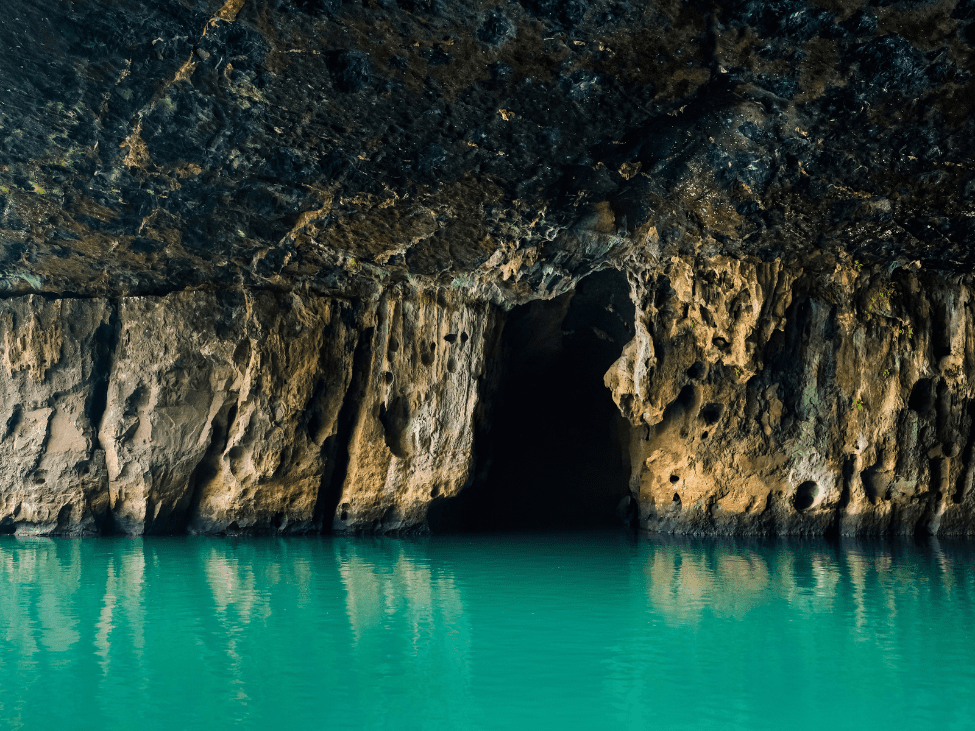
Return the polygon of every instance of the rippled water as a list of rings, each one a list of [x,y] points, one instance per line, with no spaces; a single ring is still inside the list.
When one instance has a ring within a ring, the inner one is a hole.
[[[975,728],[975,550],[964,545],[782,543],[640,540],[618,535],[559,535],[534,537],[480,536],[471,538],[234,540],[196,539],[0,540],[0,728],[50,729],[303,728],[427,729],[679,729]]]

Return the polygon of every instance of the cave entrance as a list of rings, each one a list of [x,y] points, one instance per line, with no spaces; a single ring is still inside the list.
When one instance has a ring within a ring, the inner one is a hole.
[[[462,523],[468,530],[547,530],[622,526],[626,521],[620,510],[629,494],[628,423],[621,416],[602,377],[633,337],[634,310],[625,274],[611,269],[586,276],[573,291],[553,300],[533,302],[513,309],[506,320],[501,350],[505,366],[488,425],[478,437],[478,479],[461,495]]]

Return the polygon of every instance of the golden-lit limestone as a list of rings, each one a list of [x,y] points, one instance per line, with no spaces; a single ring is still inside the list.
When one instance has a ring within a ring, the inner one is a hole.
[[[460,292],[395,290],[372,303],[289,293],[251,292],[187,292],[118,300],[49,300],[33,296],[0,301],[0,399],[5,415],[0,427],[0,530],[22,533],[87,534],[102,529],[129,534],[251,532],[301,533],[334,527],[338,530],[422,530],[433,499],[455,495],[466,484],[473,462],[473,434],[486,342],[493,347],[501,319],[493,305],[465,302]]]
[[[115,301],[21,297],[0,301],[0,530],[24,533],[86,533],[103,526],[124,533],[368,531],[423,530],[434,501],[457,495],[470,480],[475,461],[474,432],[486,393],[484,374],[497,353],[504,313],[455,287],[421,291],[397,285],[374,300],[351,301],[306,294],[252,291],[188,292]],[[635,337],[604,378],[611,396],[630,423],[631,492],[643,527],[672,532],[775,534],[975,533],[975,453],[971,409],[975,335],[969,304],[970,278],[929,275],[910,267],[892,271],[818,262],[816,268],[718,257],[705,262],[679,257],[628,271],[636,308]]]
[[[104,454],[98,449],[92,424],[93,397],[104,374],[100,373],[100,341],[111,318],[111,305],[104,299],[47,299],[33,295],[0,301],[0,491],[0,530],[31,534],[57,532],[78,534],[96,532],[98,518],[106,508],[104,490]]]
[[[363,382],[355,398],[360,400],[358,416],[349,439],[349,465],[332,527],[338,531],[407,529],[424,525],[428,508],[434,499],[455,496],[466,484],[472,471],[475,410],[482,395],[479,380],[501,329],[498,310],[484,303],[467,303],[457,290],[441,290],[404,298],[394,293],[383,298],[377,306],[368,361],[361,374]]]
[[[119,306],[119,338],[101,434],[107,453],[112,516],[116,529],[131,533],[179,531],[187,524],[191,531],[256,530],[304,531],[312,529],[319,492],[333,456],[323,445],[334,434],[337,417],[350,376],[355,330],[349,327],[349,304],[320,298],[243,292],[218,295],[210,293],[180,293],[161,298],[130,298]]]
[[[898,271],[863,271],[855,264],[808,271],[774,262],[759,264],[715,258],[702,267],[678,258],[663,264],[660,270],[633,276],[637,335],[604,379],[631,425],[631,488],[643,527],[667,532],[796,534],[975,533],[972,455],[971,382],[975,365],[975,330],[967,307],[970,281],[919,274],[909,267]]]

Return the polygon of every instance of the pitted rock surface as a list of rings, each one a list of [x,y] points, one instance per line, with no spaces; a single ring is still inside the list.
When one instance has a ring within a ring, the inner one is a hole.
[[[971,278],[975,229],[975,3],[847,0],[657,0],[646,4],[617,0],[85,0],[65,4],[7,0],[0,22],[0,260],[1,531],[62,533],[425,531],[431,507],[450,504],[490,475],[493,413],[518,374],[502,334],[515,309],[540,300],[567,302],[591,273],[614,269],[625,275],[633,305],[632,340],[620,346],[604,382],[633,433],[622,447],[630,475],[624,512],[648,529],[704,533],[973,533]]]

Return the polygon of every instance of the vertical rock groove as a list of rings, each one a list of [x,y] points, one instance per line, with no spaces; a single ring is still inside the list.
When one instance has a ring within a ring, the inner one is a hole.
[[[351,379],[343,397],[336,421],[336,432],[327,438],[322,448],[328,466],[323,476],[314,511],[315,522],[326,534],[333,530],[333,518],[338,514],[340,523],[349,516],[338,509],[343,487],[347,476],[350,458],[350,442],[359,411],[364,403],[369,381],[369,366],[371,362],[375,327],[367,327],[358,334],[352,358]]]

